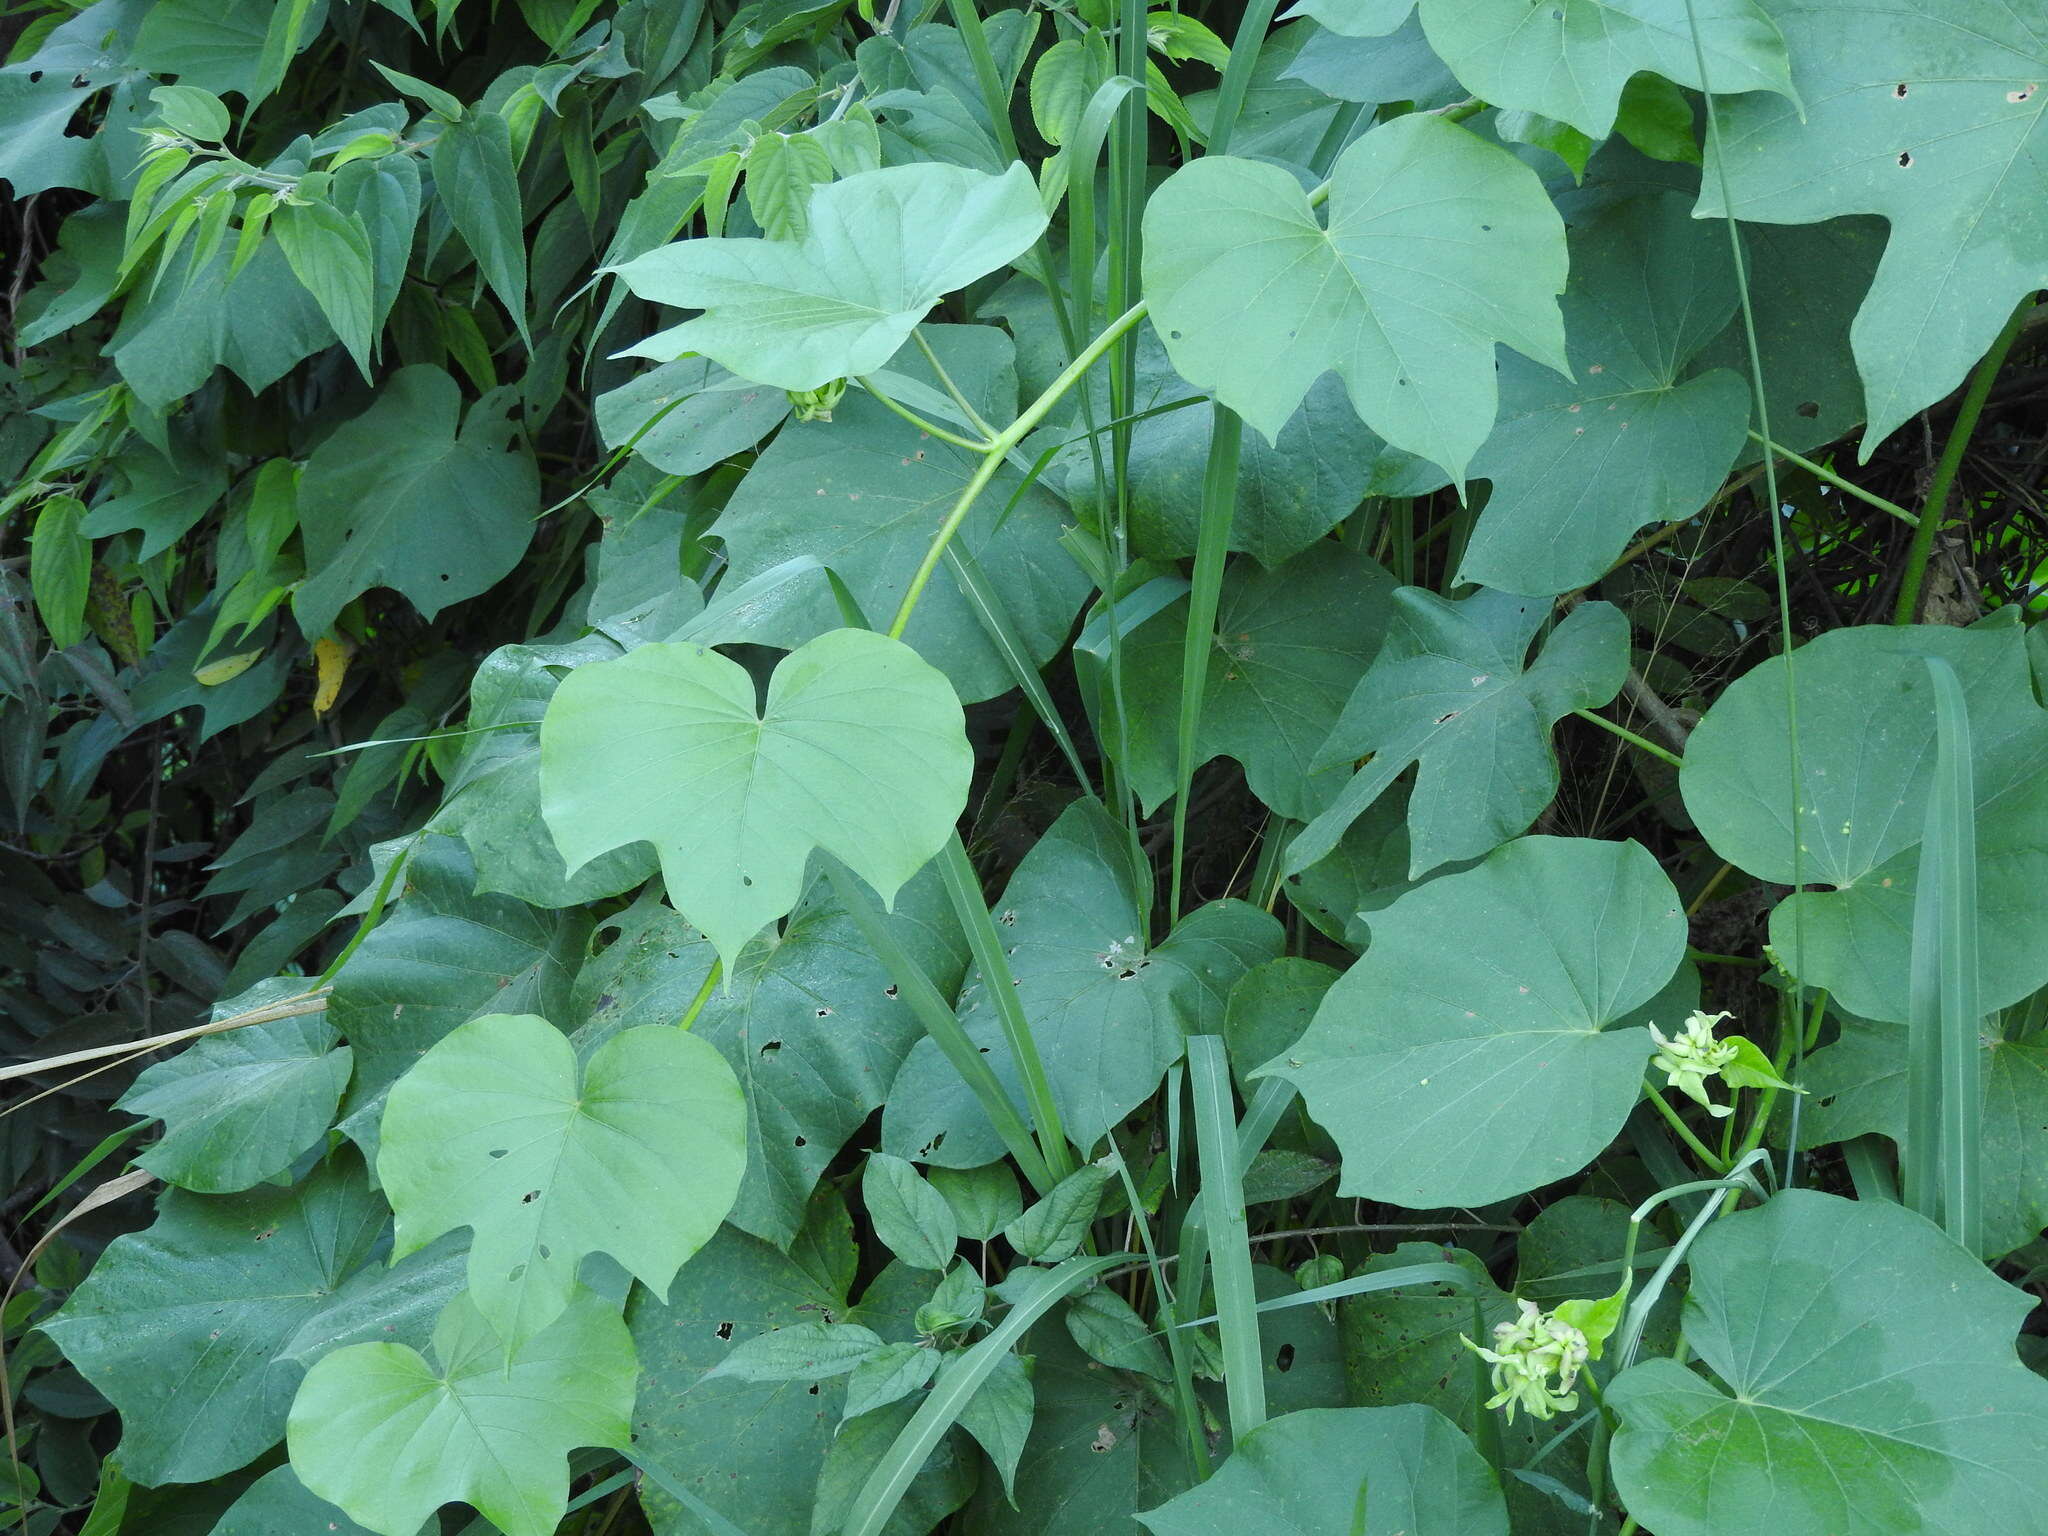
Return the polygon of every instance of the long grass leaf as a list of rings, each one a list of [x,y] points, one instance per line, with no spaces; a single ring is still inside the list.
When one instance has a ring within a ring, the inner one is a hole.
[[[1202,1177],[1201,1198],[1214,1271],[1225,1388],[1233,1440],[1238,1443],[1266,1420],[1263,1363],[1257,1309],[1228,1058],[1221,1036],[1199,1035],[1188,1039],[1188,1061],[1198,1158]]]

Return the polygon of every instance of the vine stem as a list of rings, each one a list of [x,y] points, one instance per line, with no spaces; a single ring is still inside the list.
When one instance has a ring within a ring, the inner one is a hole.
[[[1909,551],[1893,613],[1894,625],[1909,625],[1917,619],[1926,570],[1932,554],[1935,533],[1943,522],[1945,509],[1964,455],[1996,377],[2035,300],[2031,292],[2022,299],[1988,351],[1977,364],[1931,480]]]
[[[1576,716],[1593,723],[1675,768],[1683,768],[1684,760],[1681,756],[1608,719],[1594,711],[1582,708],[1576,708],[1571,712]]]
[[[1148,312],[1142,300],[1111,322],[1013,422],[986,445],[982,459],[946,516],[915,573],[887,633],[893,639],[901,638],[925,589],[954,536],[1005,459],[1120,337],[1132,329]]]
[[[1747,435],[1767,452],[1805,470],[1836,489],[1865,502],[1916,528],[1921,524],[1921,518],[1887,499],[1859,486],[1825,466],[1767,438],[1754,429]]]
[[[1708,1170],[1717,1176],[1726,1175],[1729,1164],[1702,1143],[1659,1091],[1646,1082],[1643,1086],[1643,1093],[1670,1126]]]

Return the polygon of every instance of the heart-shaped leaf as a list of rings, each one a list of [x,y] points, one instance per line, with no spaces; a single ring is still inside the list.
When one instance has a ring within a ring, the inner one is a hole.
[[[1333,369],[1343,377],[1360,418],[1388,443],[1430,459],[1459,479],[1493,425],[1496,406],[1495,347],[1500,342],[1563,372],[1567,367],[1557,295],[1566,285],[1564,228],[1535,174],[1507,151],[1439,118],[1413,113],[1373,129],[1343,153],[1332,172],[1326,229],[1294,176],[1277,166],[1222,156],[1205,157],[1177,172],[1149,199],[1144,218],[1144,286],[1153,317],[1176,369],[1274,440],[1319,376]]]
[[[1782,1536],[1876,1536],[1893,1531],[1958,1536],[2031,1528],[2048,1499],[2048,1385],[2019,1362],[2012,1342],[2034,1299],[1999,1280],[1925,1219],[1897,1205],[1792,1189],[1712,1226],[1693,1248],[1684,1338],[1726,1390],[1672,1359],[1645,1360],[1612,1382],[1606,1400],[1621,1418],[1610,1456],[1617,1486],[1630,1512],[1661,1536],[1721,1536],[1730,1531],[1768,1529]]]
[[[789,390],[813,389],[840,378],[871,373],[885,365],[937,300],[1016,259],[1044,233],[1047,218],[1028,167],[1016,162],[1000,177],[954,165],[917,163],[864,172],[820,188],[808,203],[809,231],[797,242],[705,237],[666,245],[615,269],[639,297],[705,313],[642,343],[635,352],[667,361],[694,351],[745,379]]]
[[[1257,1074],[1292,1080],[1344,1155],[1339,1192],[1421,1209],[1487,1204],[1546,1184],[1582,1168],[1611,1141],[1636,1102],[1651,1044],[1647,1029],[1612,1026],[1660,993],[1683,960],[1687,925],[1677,893],[1654,859],[1638,844],[1529,836],[1499,849],[1477,867],[1423,884],[1371,918],[1372,942],[1365,955],[1329,990],[1306,1035]]]
[[[491,1015],[467,1023],[441,1041],[391,1090],[384,1115],[377,1170],[398,1222],[393,1251],[402,1257],[461,1225],[471,1227],[470,1290],[482,1318],[516,1350],[550,1324],[570,1302],[585,1255],[606,1252],[656,1293],[663,1293],[679,1267],[714,1233],[736,1194],[745,1159],[744,1103],[732,1071],[712,1045],[671,1027],[622,1031],[597,1048],[580,1072],[568,1037],[533,1015]]]
[[[465,1293],[450,1302],[433,1332],[432,1362],[404,1344],[372,1343],[336,1350],[309,1372],[290,1410],[289,1441],[292,1464],[307,1488],[382,1536],[410,1536],[444,1502],[467,1501],[507,1536],[550,1536],[568,1505],[568,1452],[582,1446],[626,1447],[635,1388],[635,1356],[627,1327],[604,1301],[586,1290],[540,1335],[510,1350]]]
[[[641,839],[656,846],[671,903],[711,939],[730,973],[746,941],[795,906],[812,849],[832,852],[888,899],[944,845],[965,803],[972,762],[959,701],[944,677],[901,643],[867,631],[839,629],[802,645],[778,663],[758,714],[754,681],[739,663],[688,643],[653,644],[573,672],[551,699],[541,731],[543,816],[572,873],[595,856]]]

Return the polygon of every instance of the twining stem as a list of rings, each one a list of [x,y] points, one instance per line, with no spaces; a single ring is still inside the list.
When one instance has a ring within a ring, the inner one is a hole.
[[[1576,707],[1571,713],[1593,723],[1675,768],[1681,768],[1685,765],[1682,757],[1593,711]]]
[[[983,491],[992,480],[1009,452],[1021,443],[1120,337],[1137,325],[1147,312],[1142,300],[1111,322],[1023,412],[981,450],[983,457],[940,526],[913,577],[888,631],[890,638],[901,639],[923,593],[946,550]]]
[[[689,1032],[692,1028],[722,975],[722,958],[714,958],[704,980],[677,1026],[680,1032]]]
[[[2018,305],[1984,357],[1977,364],[1931,480],[1916,531],[1910,544],[1893,615],[1894,625],[1909,625],[1917,619],[1927,566],[1932,555],[1935,532],[1943,522],[1947,503],[1964,455],[1996,377],[2035,299],[2030,292]]]
[[[1690,1129],[1670,1103],[1651,1084],[1645,1083],[1643,1087],[1644,1094],[1667,1123],[1707,1169],[1718,1175],[1726,1173],[1728,1165],[1725,1160],[1705,1146]]]
[[[961,436],[935,424],[891,398],[867,376],[857,376],[856,382],[889,411],[927,435],[956,447],[978,454],[984,452],[989,446],[987,439],[975,440]]]
[[[972,427],[983,435],[984,440],[993,439],[996,435],[993,427],[983,419],[950,375],[937,355],[919,329],[913,329],[912,338],[943,389],[963,413]]]
[[[1825,466],[1770,440],[1754,429],[1747,434],[1767,452],[1799,467],[1835,488],[1901,520],[1910,526],[1918,527],[1922,519],[1896,504],[1851,482]]]

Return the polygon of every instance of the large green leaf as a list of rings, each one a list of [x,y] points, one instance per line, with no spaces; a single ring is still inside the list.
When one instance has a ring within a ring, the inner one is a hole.
[[[328,1349],[361,1338],[423,1338],[429,1321],[461,1283],[461,1254],[442,1246],[388,1270],[379,1261],[388,1218],[352,1152],[345,1152],[290,1189],[264,1185],[244,1194],[212,1198],[171,1190],[150,1229],[118,1238],[45,1329],[83,1373],[122,1413],[124,1435],[117,1454],[124,1473],[142,1484],[201,1481],[235,1470],[268,1449],[283,1435],[287,1410],[304,1370]]]
[[[1933,771],[1935,718],[1925,656],[1945,657],[1963,681],[1971,732],[1978,843],[1978,949],[1982,1006],[2003,1008],[2048,982],[2048,773],[2048,716],[2033,695],[2023,633],[2016,624],[1996,622],[1971,631],[1939,626],[1849,628],[1830,632],[1801,647],[1790,660],[1797,689],[1801,811],[1795,832],[1789,810],[1793,789],[1785,659],[1767,660],[1728,686],[1691,735],[1680,781],[1687,809],[1718,854],[1762,880],[1835,887],[1792,894],[1772,913],[1771,940],[1776,951],[1809,985],[1824,987],[1850,1011],[1868,1018],[1904,1020],[1909,1000],[1909,951],[1924,809]]]
[[[465,1293],[451,1301],[433,1331],[432,1362],[403,1343],[368,1343],[334,1351],[309,1372],[290,1411],[291,1462],[306,1486],[382,1536],[411,1536],[440,1505],[458,1499],[472,1504],[507,1536],[551,1536],[564,1516],[569,1488],[568,1452],[580,1446],[626,1447],[636,1385],[632,1338],[612,1307],[586,1290],[545,1332],[509,1349]]]
[[[572,672],[550,702],[541,731],[543,815],[571,870],[626,843],[650,841],[659,853],[670,902],[711,939],[730,972],[747,940],[795,906],[812,849],[833,853],[889,898],[942,847],[965,803],[972,762],[958,699],[944,677],[901,643],[868,631],[838,629],[805,644],[778,663],[758,713],[754,680],[738,662],[688,643],[656,644]]]
[[[480,663],[470,688],[469,738],[431,825],[464,840],[476,865],[476,890],[501,892],[540,907],[566,907],[618,894],[645,882],[658,867],[651,848],[635,842],[599,855],[571,874],[551,838],[534,835],[540,816],[540,722],[564,672],[593,661],[617,657],[619,648],[598,635],[565,646],[501,646]]]
[[[762,1383],[708,1374],[734,1347],[777,1327],[841,1319],[847,1312],[846,1296],[767,1244],[726,1227],[681,1271],[665,1303],[641,1292],[628,1310],[643,1379],[634,1413],[635,1455],[664,1474],[643,1487],[642,1498],[656,1536],[701,1536],[706,1527],[660,1488],[672,1480],[751,1536],[810,1536],[814,1488],[840,1417],[844,1377]]]
[[[1878,0],[1765,0],[1786,39],[1801,104],[1755,94],[1727,102],[1721,124],[1722,158],[1710,158],[1702,183],[1701,213],[1722,212],[1721,179],[1725,174],[1736,218],[1803,225],[1842,214],[1872,214],[1890,220],[1890,238],[1851,334],[1869,408],[1863,456],[1912,415],[1952,391],[1992,341],[2019,300],[2043,284],[2048,236],[2048,169],[2044,169],[2043,85],[2048,83],[2048,37],[2032,10],[1992,0],[1949,0],[1935,6],[1897,5]],[[1731,88],[1716,73],[1714,90]]]
[[[470,1288],[479,1314],[515,1351],[553,1322],[569,1304],[586,1254],[609,1254],[656,1294],[663,1294],[678,1268],[715,1232],[736,1193],[745,1161],[744,1102],[734,1075],[712,1045],[670,1026],[633,1029],[614,1034],[579,1067],[569,1039],[544,1019],[530,1015],[489,1015],[463,1025],[434,1046],[391,1090],[383,1119],[377,1170],[396,1217],[395,1254],[403,1258],[456,1227],[471,1227]]]
[[[1414,113],[1375,128],[1343,153],[1332,172],[1327,230],[1293,176],[1273,165],[1209,156],[1176,172],[1150,199],[1145,214],[1144,281],[1153,316],[1176,368],[1273,440],[1321,373],[1341,373],[1361,419],[1387,442],[1432,460],[1459,479],[1493,425],[1496,405],[1495,348],[1502,342],[1561,372],[1567,367],[1557,295],[1566,286],[1564,227],[1534,173],[1508,152],[1436,117]]]
[[[1456,860],[1478,857],[1531,825],[1556,793],[1558,774],[1548,735],[1555,722],[1575,708],[1599,706],[1619,693],[1629,661],[1628,626],[1620,611],[1605,603],[1581,603],[1548,636],[1535,662],[1524,664],[1531,643],[1551,605],[1484,590],[1456,603],[1421,588],[1396,588],[1386,638],[1312,767],[1372,757],[1289,846],[1287,871],[1304,870],[1334,850],[1347,828],[1411,763],[1419,766],[1408,808],[1411,879]]]
[[[210,1536],[350,1536],[373,1536],[366,1528],[356,1523],[331,1503],[311,1493],[288,1464],[266,1473],[240,1495]]]
[[[713,530],[733,563],[727,580],[745,582],[799,556],[823,562],[845,583],[871,624],[887,624],[938,530],[978,465],[975,456],[931,438],[865,396],[849,393],[827,422],[791,423],[782,430],[735,490]],[[1089,587],[1087,576],[1059,543],[1066,515],[1056,498],[1037,484],[1027,488],[1015,463],[1000,468],[951,544],[986,573],[1001,573],[1000,600],[1030,662],[1040,666],[1058,652]],[[932,575],[903,639],[947,675],[966,703],[989,698],[1016,687],[1015,675],[951,570],[943,566]],[[933,326],[925,333],[950,376],[985,419],[1008,419],[1017,399],[1013,342],[992,326]],[[845,621],[822,582],[811,597],[771,616],[748,638],[792,647]],[[932,377],[921,365],[902,370],[921,384]]]
[[[1459,581],[1545,596],[1592,584],[1611,567],[1643,523],[1690,518],[1712,498],[1746,442],[1751,396],[1743,375],[1723,369],[1688,375],[1687,366],[1730,320],[1738,300],[1725,230],[1692,220],[1686,198],[1663,193],[1629,200],[1571,233],[1572,275],[1563,303],[1574,379],[1567,380],[1513,355],[1503,359],[1501,422],[1472,463],[1472,476],[1492,481],[1492,491],[1460,561]]]
[[[700,356],[661,365],[597,397],[593,405],[599,432],[607,447],[615,450],[631,442],[633,451],[667,474],[698,474],[734,454],[754,447],[790,413],[787,392],[743,380]]]
[[[1373,658],[1386,625],[1393,580],[1371,560],[1326,539],[1271,572],[1240,564],[1226,573],[1209,656],[1195,766],[1223,754],[1243,763],[1252,791],[1279,815],[1304,822],[1319,811],[1346,781],[1341,769],[1310,770],[1353,688]],[[1122,641],[1123,699],[1130,723],[1121,743],[1110,743],[1147,812],[1175,792],[1186,604],[1182,600],[1145,623]],[[1106,676],[1095,681],[1098,715],[1110,704]]]
[[[131,63],[152,73],[176,75],[180,81],[220,93],[235,92],[253,100],[260,96],[266,43],[277,7],[271,0],[161,0],[151,6],[136,39]],[[297,38],[302,48],[321,33],[326,15],[326,0],[314,0],[304,8],[305,21]]]
[[[1983,1176],[1984,1234],[1987,1257],[1999,1257],[2035,1240],[2048,1225],[2048,1113],[2048,1042],[2038,1033],[2046,997],[2039,995],[1996,1014],[1984,1025],[1981,1065],[1982,1100],[1978,1135]],[[1800,1082],[1809,1094],[1802,1120],[1802,1142],[1816,1146],[1874,1132],[1904,1146],[1908,1129],[1908,1077],[1911,1049],[1904,1024],[1845,1020],[1839,1040],[1808,1057]]]
[[[1651,1039],[1641,1027],[1610,1028],[1663,989],[1683,959],[1687,927],[1678,895],[1653,858],[1637,844],[1531,837],[1511,842],[1473,869],[1427,882],[1373,917],[1370,949],[1328,992],[1308,1032],[1282,1057],[1259,1071],[1292,1080],[1344,1154],[1339,1192],[1423,1209],[1486,1204],[1554,1181],[1583,1167],[1612,1140],[1637,1100]]]
[[[355,1075],[344,1104],[343,1128],[374,1162],[385,1091],[436,1042],[471,1018],[512,1009],[566,1018],[574,967],[590,925],[586,915],[545,913],[505,896],[476,894],[477,871],[461,842],[431,832],[398,845],[406,861],[385,916],[335,978],[328,1016],[353,1049]]]
[[[644,342],[635,351],[665,361],[693,352],[705,355],[740,377],[791,390],[809,389],[884,367],[939,298],[1011,262],[1034,244],[1047,226],[1045,213],[1028,168],[1014,163],[1001,177],[946,164],[920,163],[864,172],[821,188],[810,198],[808,233],[796,242],[725,238],[685,240],[648,253],[616,269],[636,295],[705,313]]]
[[[1548,0],[1534,7],[1523,0],[1420,0],[1421,21],[1431,45],[1471,93],[1496,106],[1530,111],[1570,124],[1592,139],[1604,139],[1612,130],[1624,87],[1634,74],[1647,70],[1694,89],[1707,85],[1718,94],[1778,92],[1797,110],[1786,58],[1786,41],[1759,0]],[[1705,56],[1706,80],[1701,80],[1700,52]]]
[[[144,1070],[117,1105],[131,1113],[163,1120],[164,1134],[135,1160],[169,1183],[203,1193],[227,1193],[248,1188],[281,1173],[326,1134],[351,1071],[352,1055],[346,1046],[337,1047],[337,1031],[323,1010],[202,1038],[179,1055]],[[214,1009],[216,1018],[297,995],[309,985],[304,979],[281,977]]]
[[[785,1248],[798,1234],[813,1188],[845,1143],[883,1101],[900,1063],[924,1031],[888,973],[821,878],[813,878],[780,933],[760,934],[745,947],[726,985],[706,996],[692,1032],[721,1050],[747,1094],[747,1167],[728,1222]],[[585,1037],[600,1037],[622,1027],[676,1023],[696,999],[716,957],[710,941],[651,894],[601,925],[612,939],[578,974],[575,995]],[[887,921],[896,939],[947,996],[959,985],[966,950],[935,876],[924,873],[907,885]]]
[[[168,281],[144,297],[130,297],[109,346],[116,368],[140,400],[160,412],[208,382],[217,366],[225,366],[253,391],[266,390],[303,359],[335,343],[334,334],[315,299],[294,276],[280,248],[267,240],[239,273],[229,278],[230,253],[220,252],[182,288]]]
[[[1167,1504],[1137,1517],[1156,1536],[1206,1536],[1225,1529],[1243,1536],[1508,1536],[1507,1514],[1494,1473],[1469,1440],[1441,1414],[1425,1407],[1307,1409],[1270,1420],[1244,1436],[1215,1476]]]
[[[1088,1150],[1152,1093],[1183,1049],[1183,1034],[1220,1030],[1228,990],[1245,969],[1279,955],[1282,935],[1275,919],[1240,901],[1215,902],[1189,914],[1161,943],[1149,947],[1138,902],[1137,871],[1126,835],[1096,801],[1072,805],[1020,863],[995,911],[1019,999],[1070,1140]],[[970,1090],[929,1041],[914,1046],[894,1084],[884,1118],[884,1147],[892,1153],[941,1166],[972,1167],[996,1160],[1004,1150]],[[959,996],[962,1021],[1018,1104],[1026,1101],[985,982],[977,971]]]
[[[293,612],[309,637],[325,634],[346,602],[375,586],[393,587],[429,620],[447,605],[484,593],[517,565],[532,536],[538,501],[538,474],[512,420],[517,394],[508,388],[479,400],[462,416],[460,390],[451,376],[431,365],[415,364],[392,374],[367,410],[336,428],[308,460],[298,486],[298,507],[309,573],[293,597]]]
[[[1963,1536],[2033,1528],[2048,1497],[2048,1468],[2039,1451],[2048,1435],[2048,1385],[2019,1363],[2012,1340],[2034,1299],[1995,1278],[1925,1219],[1895,1204],[1854,1202],[1794,1189],[1714,1225],[1692,1249],[1685,1339],[1724,1388],[1670,1359],[1646,1360],[1615,1380],[1607,1399],[1622,1421],[1611,1446],[1615,1484],[1630,1511],[1661,1536],[1720,1536],[1729,1531],[1767,1529],[1785,1536]]]
[[[0,174],[18,200],[61,186],[111,195],[116,178],[108,162],[108,134],[78,135],[67,131],[90,97],[113,86],[109,120],[137,127],[150,108],[143,95],[149,83],[126,60],[138,25],[151,8],[141,0],[101,0],[72,14],[45,36],[36,52],[0,66]]]

